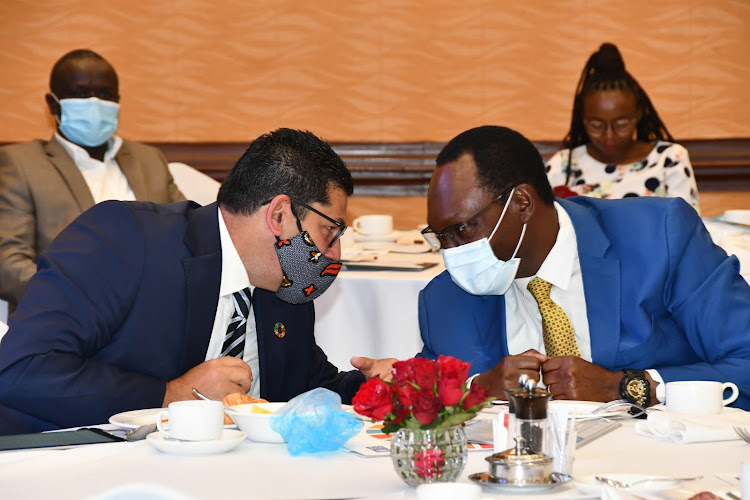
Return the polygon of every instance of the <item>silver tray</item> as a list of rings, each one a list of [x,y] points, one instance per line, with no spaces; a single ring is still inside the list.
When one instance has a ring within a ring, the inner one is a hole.
[[[560,473],[553,473],[551,477],[552,482],[543,484],[530,484],[524,485],[499,483],[492,480],[489,473],[484,472],[482,473],[476,473],[469,476],[470,480],[490,490],[508,493],[536,493],[556,489],[569,483],[573,480],[572,476]]]

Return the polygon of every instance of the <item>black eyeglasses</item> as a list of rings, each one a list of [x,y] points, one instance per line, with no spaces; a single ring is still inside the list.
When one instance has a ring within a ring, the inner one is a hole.
[[[511,186],[494,199],[468,220],[464,222],[455,224],[448,227],[441,231],[438,231],[429,226],[423,229],[421,233],[430,245],[436,248],[445,248],[446,243],[451,243],[456,242],[460,245],[471,242],[470,237],[467,232],[477,219],[481,216],[495,203],[511,192],[515,186]]]
[[[331,248],[340,237],[346,232],[347,226],[323,213],[307,204],[290,197],[290,199],[292,202],[304,207],[309,210],[317,214],[333,224],[338,228],[338,230],[333,237],[329,243],[327,248]],[[295,216],[297,215],[292,205],[292,210]],[[301,231],[301,226],[298,219],[298,225]]]
[[[633,126],[636,121],[636,117],[629,117],[627,118],[622,118],[609,122],[595,119],[591,120],[583,120],[587,132],[589,136],[597,137],[602,136],[606,133],[607,128],[610,127],[615,135],[626,136],[633,133]]]

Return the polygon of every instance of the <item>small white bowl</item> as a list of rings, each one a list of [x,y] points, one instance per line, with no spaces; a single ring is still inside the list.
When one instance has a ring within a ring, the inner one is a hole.
[[[253,407],[258,407],[269,411],[273,413],[287,403],[277,402],[275,403],[255,403],[232,406],[231,408],[238,411],[228,413],[240,430],[245,433],[250,440],[268,443],[285,443],[284,439],[270,427],[270,413],[250,413]]]

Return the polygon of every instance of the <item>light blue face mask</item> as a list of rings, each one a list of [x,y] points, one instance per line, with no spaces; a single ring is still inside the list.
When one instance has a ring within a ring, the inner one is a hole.
[[[441,250],[446,267],[454,283],[468,293],[475,295],[503,295],[511,286],[520,265],[520,258],[515,258],[526,231],[526,224],[523,225],[522,231],[517,245],[510,260],[506,261],[499,260],[495,255],[491,247],[490,242],[503,219],[513,195],[515,187],[510,194],[499,219],[490,236],[470,243],[447,249]]]
[[[117,129],[118,123],[119,103],[100,99],[95,97],[85,98],[67,98],[59,100],[53,93],[53,97],[61,106],[61,116],[58,120],[60,130],[67,139],[74,143],[82,146],[93,147],[101,145],[108,141]]]

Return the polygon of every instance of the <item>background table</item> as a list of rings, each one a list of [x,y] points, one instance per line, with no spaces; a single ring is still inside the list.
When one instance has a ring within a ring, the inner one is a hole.
[[[162,488],[171,495],[155,496],[151,499],[219,499],[290,500],[362,498],[385,500],[406,500],[416,498],[415,490],[401,481],[394,471],[389,457],[364,458],[341,451],[323,454],[290,456],[285,446],[245,441],[235,450],[225,454],[196,457],[167,455],[157,451],[144,441],[140,442],[82,446],[78,449],[0,453],[0,496],[5,500],[28,499],[85,499],[110,500],[135,497],[101,495],[118,487],[135,488],[138,483]],[[701,479],[647,498],[687,499],[700,490],[725,495],[728,490],[739,491],[739,486],[733,487],[715,475],[739,475],[740,463],[750,461],[750,445],[738,440],[734,441],[682,445],[640,436],[634,432],[634,421],[623,421],[623,426],[576,451],[574,476],[610,473],[636,473],[679,476],[704,475]],[[582,493],[572,485],[563,487],[552,493],[523,495],[524,500],[545,499],[550,500],[595,498],[599,496]],[[472,451],[459,481],[467,482],[470,474],[488,470],[485,459],[490,452]],[[485,491],[483,499],[509,497]]]
[[[328,291],[315,301],[316,318],[315,329],[316,340],[334,365],[343,370],[352,369],[349,361],[352,356],[358,355],[376,358],[393,357],[404,359],[412,357],[420,351],[423,345],[419,334],[418,317],[418,293],[428,282],[445,269],[440,253],[422,253],[418,254],[388,254],[378,259],[384,263],[396,261],[421,262],[435,262],[436,266],[421,271],[343,270]]]

